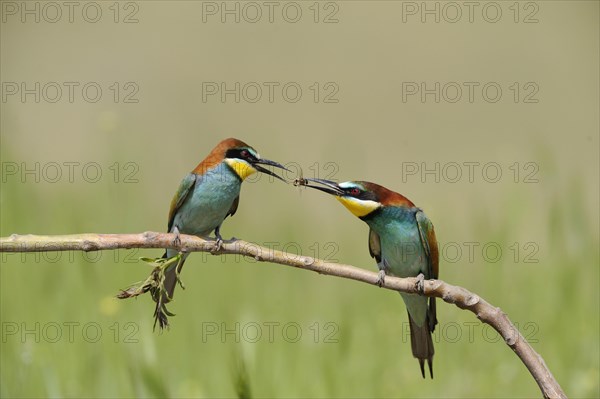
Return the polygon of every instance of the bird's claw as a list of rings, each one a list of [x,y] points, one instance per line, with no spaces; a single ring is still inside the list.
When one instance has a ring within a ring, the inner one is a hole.
[[[175,237],[173,241],[173,245],[177,247],[179,247],[181,244],[180,234],[178,229],[176,226],[173,230],[173,232],[175,235]]]
[[[380,288],[384,285],[385,281],[385,277],[386,275],[384,270],[379,270],[378,277],[378,278],[376,281],[376,286],[377,284]]]
[[[218,253],[221,251],[222,247],[223,241],[221,237],[217,237],[215,244],[211,252],[213,255]]]
[[[419,274],[416,278],[417,280],[415,284],[415,286],[417,290],[420,295],[424,295],[424,284],[425,278],[423,274],[424,273],[419,273]]]

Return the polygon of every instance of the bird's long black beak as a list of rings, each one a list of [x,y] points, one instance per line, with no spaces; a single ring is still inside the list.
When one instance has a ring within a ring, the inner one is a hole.
[[[260,164],[269,165],[285,170],[289,172],[291,171],[285,167],[277,162],[265,159],[258,159],[252,163],[252,166],[258,171],[267,174],[276,178],[286,183],[288,183],[287,181],[278,175],[268,169],[264,168],[265,167],[260,166]]]
[[[299,184],[306,187],[313,188],[335,196],[340,196],[344,195],[344,191],[340,188],[336,182],[328,180],[320,179],[304,178],[306,179],[300,179],[303,181]],[[308,182],[313,182],[321,185],[312,185]]]

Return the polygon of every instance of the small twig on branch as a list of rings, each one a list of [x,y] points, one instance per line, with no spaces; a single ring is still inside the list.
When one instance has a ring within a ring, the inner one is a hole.
[[[33,252],[79,250],[86,251],[145,248],[169,248],[187,252],[211,252],[215,254],[234,254],[248,256],[260,261],[280,264],[313,271],[323,274],[355,280],[377,286],[378,274],[349,265],[326,262],[320,259],[292,254],[263,247],[253,243],[240,240],[225,241],[218,252],[214,252],[215,241],[187,235],[180,235],[180,241],[175,245],[175,234],[147,232],[141,234],[83,234],[54,236],[20,235],[15,234],[5,238],[0,238],[0,252]],[[406,278],[386,277],[383,288],[411,294],[420,294],[439,298],[460,308],[471,311],[483,322],[493,327],[503,338],[505,342],[523,362],[539,386],[545,398],[566,398],[565,394],[539,354],[533,349],[501,309],[493,306],[477,295],[461,287],[448,284],[440,280],[425,280],[423,293],[418,291],[416,278]]]

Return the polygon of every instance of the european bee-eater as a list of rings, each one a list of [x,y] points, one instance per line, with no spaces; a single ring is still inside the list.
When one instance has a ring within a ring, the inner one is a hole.
[[[382,285],[386,275],[401,277],[417,277],[421,279],[437,279],[439,258],[438,247],[433,225],[423,211],[402,195],[376,184],[362,181],[351,181],[338,184],[332,181],[317,179],[304,179],[300,184],[325,192],[334,196],[351,212],[369,225],[369,249],[371,256],[376,259],[379,270],[378,285]],[[431,335],[437,323],[435,299],[417,295],[401,293],[408,311],[412,352],[414,357],[418,359],[423,377],[425,378],[424,363],[426,359],[433,379],[432,362],[434,351]],[[310,181],[321,185],[309,185]]]
[[[286,170],[284,166],[276,162],[260,158],[259,153],[247,144],[235,138],[229,138],[220,142],[200,164],[190,173],[184,177],[172,200],[168,218],[168,231],[177,235],[181,233],[206,237],[214,230],[217,241],[216,248],[220,247],[222,240],[220,233],[220,227],[227,216],[234,215],[238,207],[241,185],[246,178],[254,173],[261,172],[275,177],[285,182],[282,178],[260,165],[270,165]],[[165,272],[164,287],[165,291],[161,294],[153,295],[156,302],[155,318],[162,328],[168,325],[167,316],[171,314],[166,310],[165,304],[172,300],[180,271],[188,254],[184,254],[182,260],[177,264],[167,268]],[[170,258],[178,254],[177,250],[167,249],[163,258]]]

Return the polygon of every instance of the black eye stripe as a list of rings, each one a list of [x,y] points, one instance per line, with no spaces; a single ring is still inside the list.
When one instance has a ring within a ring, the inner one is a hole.
[[[363,190],[357,187],[349,187],[344,190],[348,195],[358,199],[361,200],[370,200],[378,202],[378,200],[376,196],[373,192]],[[354,190],[358,190],[358,193],[353,192]]]
[[[256,160],[256,157],[247,149],[243,148],[241,149],[231,149],[227,151],[225,157],[231,159],[235,158],[239,159],[250,160]]]

